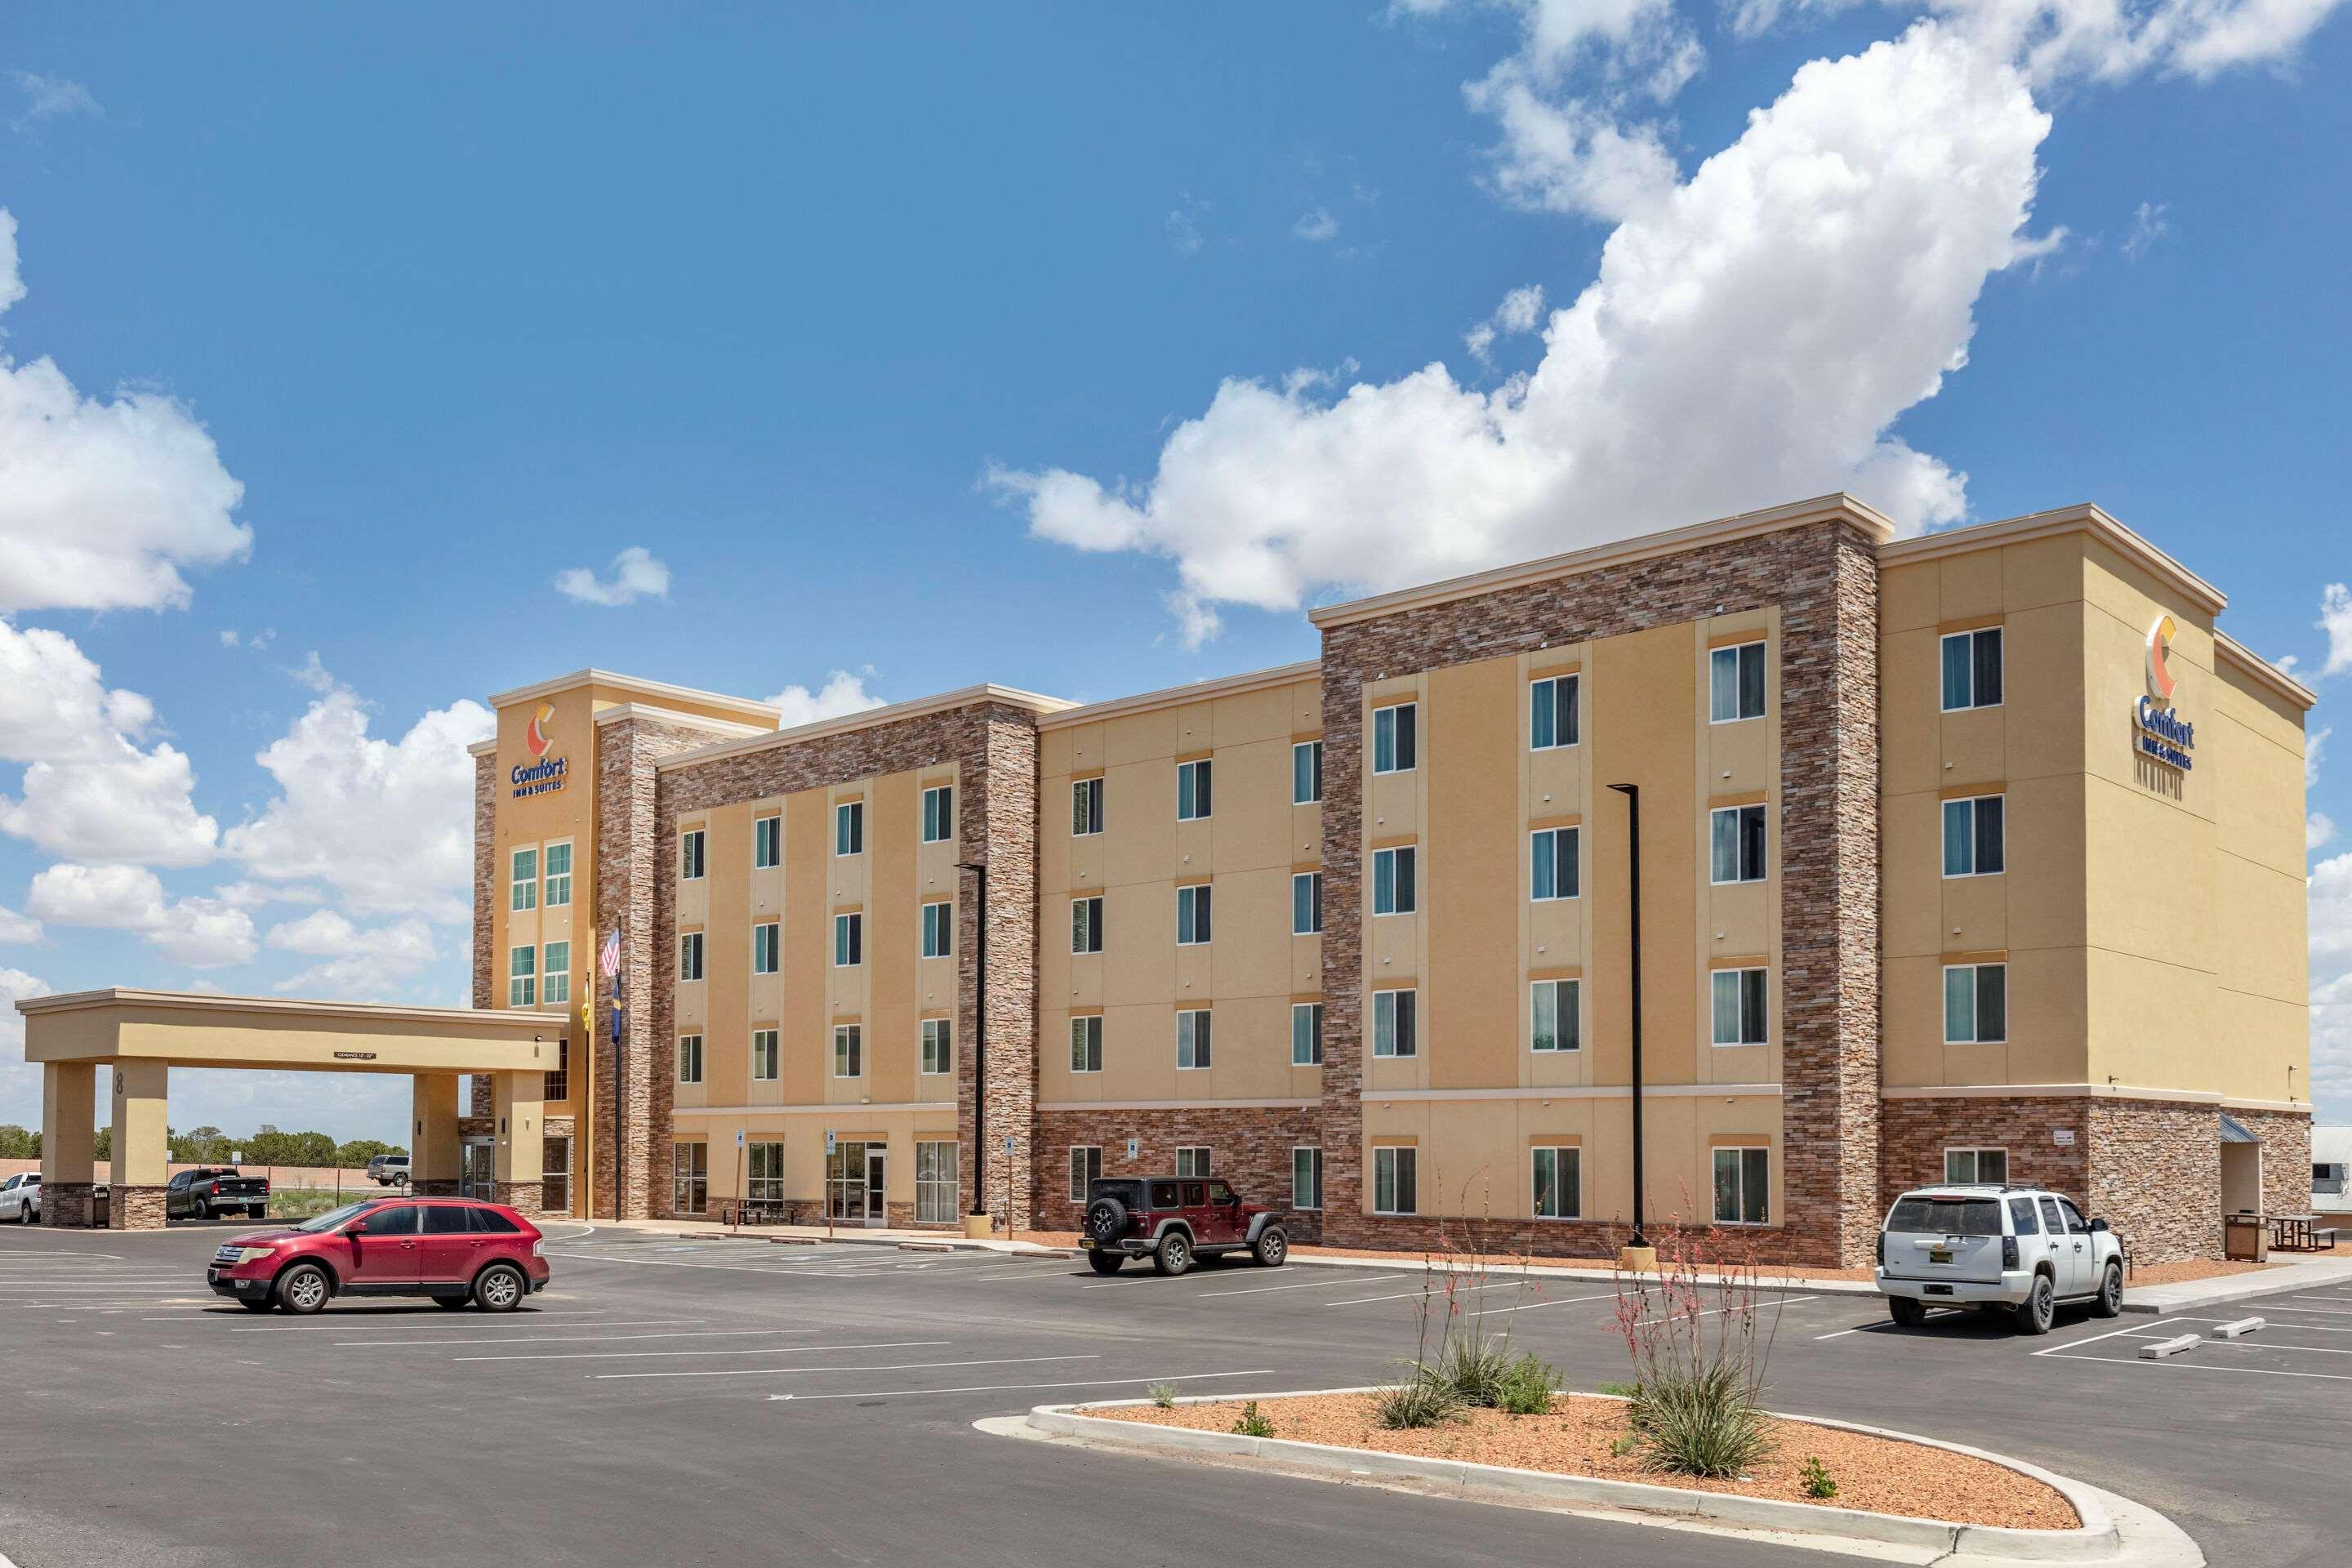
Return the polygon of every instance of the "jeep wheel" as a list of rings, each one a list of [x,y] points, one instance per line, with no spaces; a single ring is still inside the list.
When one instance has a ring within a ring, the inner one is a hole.
[[[513,1311],[520,1305],[527,1292],[526,1281],[519,1270],[508,1264],[494,1264],[484,1269],[475,1279],[471,1298],[481,1310],[491,1312]]]
[[[2123,1293],[2123,1272],[2120,1263],[2110,1262],[2105,1270],[2100,1291],[2093,1306],[2094,1315],[2103,1318],[2114,1318],[2121,1315]]]
[[[307,1315],[321,1310],[331,1294],[330,1283],[324,1271],[316,1265],[302,1263],[289,1268],[277,1281],[276,1293],[279,1305],[290,1313]]]
[[[1125,1260],[1124,1255],[1118,1252],[1101,1249],[1090,1249],[1087,1254],[1089,1265],[1097,1274],[1108,1275],[1118,1272]]]
[[[1888,1299],[1890,1314],[1894,1322],[1900,1326],[1915,1327],[1923,1324],[1927,1315],[1925,1305],[1916,1299],[1900,1296],[1893,1296]]]
[[[2015,1310],[2015,1322],[2020,1331],[2032,1335],[2046,1335],[2053,1326],[2055,1303],[2053,1281],[2049,1274],[2036,1274],[2027,1300],[2018,1304]]]
[[[1260,1266],[1277,1268],[1286,1261],[1288,1244],[1286,1231],[1279,1225],[1267,1225],[1252,1246],[1253,1256]]]
[[[1123,1203],[1116,1197],[1104,1196],[1095,1200],[1087,1210],[1084,1227],[1087,1239],[1097,1245],[1114,1242],[1124,1234],[1129,1223],[1129,1212]]]
[[[1182,1233],[1171,1231],[1162,1238],[1154,1255],[1155,1272],[1167,1277],[1181,1276],[1191,1268],[1193,1258],[1192,1247],[1188,1238]]]

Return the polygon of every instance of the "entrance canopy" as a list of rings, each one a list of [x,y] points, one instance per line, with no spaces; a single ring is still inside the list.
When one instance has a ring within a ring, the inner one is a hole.
[[[488,1078],[492,1086],[497,1184],[500,1197],[528,1210],[539,1209],[544,1075],[561,1067],[568,1017],[565,1014],[400,1006],[120,989],[20,999],[26,1021],[26,1058],[43,1067],[43,1218],[55,1225],[89,1224],[97,1072],[103,1068],[112,1094],[114,1183],[107,1222],[120,1229],[163,1224],[169,1068],[359,1071],[412,1074],[415,1086],[411,1166],[415,1191],[454,1190],[458,1174],[457,1080],[461,1074]]]

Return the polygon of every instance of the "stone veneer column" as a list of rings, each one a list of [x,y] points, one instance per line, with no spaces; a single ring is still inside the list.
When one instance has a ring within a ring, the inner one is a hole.
[[[963,860],[988,866],[985,1018],[977,1021],[985,1037],[960,1023],[962,1039],[984,1038],[987,1072],[983,1126],[974,1126],[973,1053],[958,1052],[960,1173],[958,1190],[967,1206],[976,1191],[992,1215],[1010,1212],[1014,1226],[1037,1225],[1040,1207],[1035,1156],[1038,1138],[1036,1008],[1038,846],[1037,801],[1039,744],[1032,716],[992,708],[980,720],[978,742],[961,772],[967,782],[960,827]],[[974,984],[979,974],[976,910],[966,889],[959,890],[959,939],[962,943],[961,1018],[973,1017]],[[1003,1152],[1006,1136],[1015,1139],[1012,1155]]]
[[[1877,1205],[1879,1050],[1877,581],[1875,544],[1854,524],[1826,521],[1328,627],[1322,649],[1326,798],[1323,805],[1325,1043],[1322,1108],[1327,1245],[1374,1245],[1425,1237],[1422,1221],[1382,1222],[1362,1213],[1362,697],[1368,681],[1772,605],[1780,606],[1780,820],[1777,825],[1782,922],[1783,1227],[1790,1260],[1821,1265],[1861,1263],[1871,1256]],[[1673,943],[1684,933],[1654,932],[1654,939]]]

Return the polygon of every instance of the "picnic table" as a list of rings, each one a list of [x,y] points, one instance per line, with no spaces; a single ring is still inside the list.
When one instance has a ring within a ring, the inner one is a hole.
[[[2322,1227],[2317,1225],[2318,1215],[2312,1214],[2297,1215],[2274,1215],[2267,1216],[2273,1248],[2281,1251],[2311,1252],[2329,1250],[2335,1245],[2336,1233],[2334,1227]]]
[[[780,1203],[747,1201],[730,1201],[722,1204],[719,1221],[723,1225],[776,1225],[789,1222],[789,1205]]]

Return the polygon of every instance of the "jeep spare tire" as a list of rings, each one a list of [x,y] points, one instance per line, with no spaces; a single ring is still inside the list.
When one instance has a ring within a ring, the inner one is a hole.
[[[1087,1235],[1097,1243],[1109,1243],[1122,1236],[1128,1225],[1129,1213],[1122,1202],[1115,1197],[1104,1196],[1095,1200],[1088,1207],[1086,1221]]]

